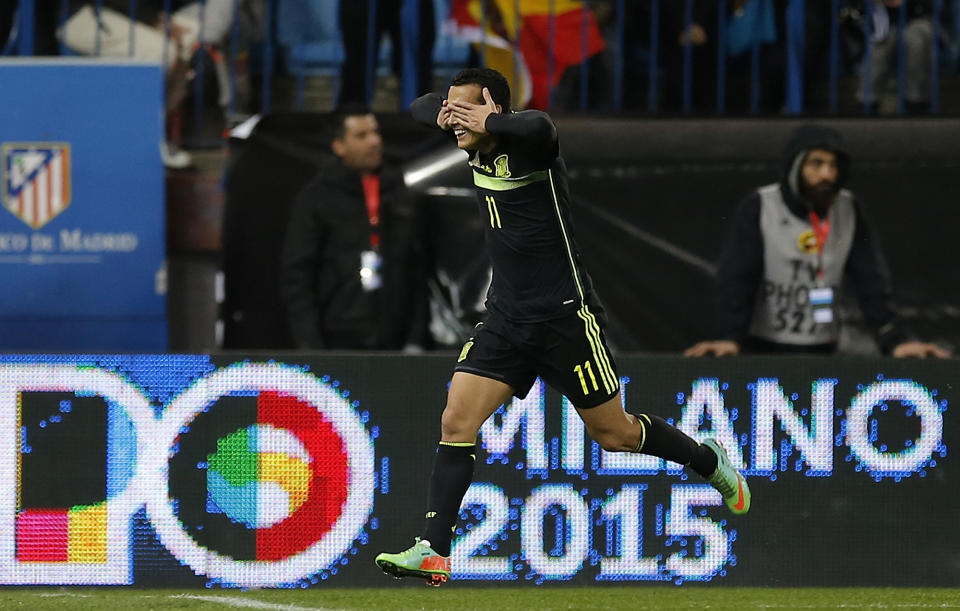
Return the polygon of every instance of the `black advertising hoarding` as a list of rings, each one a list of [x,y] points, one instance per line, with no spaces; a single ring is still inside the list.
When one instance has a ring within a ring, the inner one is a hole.
[[[0,584],[70,584],[274,587],[394,585],[372,564],[375,553],[408,547],[421,528],[424,499],[453,357],[381,355],[5,355],[0,360]],[[528,396],[501,409],[481,430],[476,477],[463,506],[453,558],[454,579],[474,584],[664,582],[727,585],[857,585],[952,586],[960,576],[960,530],[955,527],[956,486],[951,484],[952,404],[960,371],[957,362],[803,358],[703,360],[622,356],[618,361],[627,410],[660,414],[695,436],[718,436],[749,474],[754,504],[748,516],[732,517],[711,487],[654,458],[604,452],[587,438],[574,410],[555,392],[537,384]]]
[[[793,131],[810,119],[799,117],[742,118],[732,121],[567,115],[555,117],[568,172],[574,233],[610,320],[605,332],[613,347],[622,351],[677,353],[714,332],[709,296],[724,234],[739,203],[754,190],[783,178],[783,151]],[[851,156],[849,187],[856,195],[891,268],[899,312],[918,336],[949,346],[960,346],[960,283],[956,282],[953,223],[943,223],[943,210],[952,210],[956,188],[956,153],[960,136],[955,119],[918,118],[889,121],[884,118],[857,117],[848,119],[824,118],[820,122],[842,133]],[[307,113],[272,113],[260,122],[247,140],[231,138],[223,224],[224,346],[232,350],[282,350],[293,345],[286,328],[277,280],[287,214],[296,194],[331,156],[332,116]],[[387,162],[402,166],[412,180],[411,192],[420,202],[425,221],[423,242],[432,285],[431,303],[449,316],[437,316],[434,328],[472,328],[483,300],[488,272],[482,244],[485,208],[478,208],[470,169],[442,132],[417,125],[408,113],[378,114]],[[841,302],[845,353],[879,354],[854,300]],[[439,331],[434,338],[441,345],[457,343]],[[453,165],[442,169],[444,154]],[[905,215],[904,202],[916,202]]]

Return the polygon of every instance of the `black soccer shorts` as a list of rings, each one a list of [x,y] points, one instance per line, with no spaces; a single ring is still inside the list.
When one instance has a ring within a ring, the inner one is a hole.
[[[547,384],[567,397],[575,407],[583,409],[599,405],[619,394],[619,380],[614,360],[607,347],[602,327],[588,306],[558,319],[533,323],[514,323],[492,313],[488,321],[477,326],[472,337],[463,345],[455,370],[495,379],[511,386],[516,397],[524,398],[539,375]]]

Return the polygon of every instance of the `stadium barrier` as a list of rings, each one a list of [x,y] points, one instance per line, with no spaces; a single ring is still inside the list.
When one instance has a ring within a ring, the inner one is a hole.
[[[0,584],[34,584],[241,587],[385,586],[393,584],[372,563],[376,552],[407,547],[420,529],[428,476],[453,355],[412,357],[392,354],[203,355],[3,355],[0,365]],[[657,582],[771,586],[953,586],[960,575],[955,559],[960,537],[951,509],[958,500],[949,448],[958,430],[950,417],[959,372],[955,362],[805,358],[655,359],[625,355],[617,360],[627,410],[660,414],[697,438],[716,436],[750,477],[754,506],[745,517],[731,517],[714,489],[653,457],[606,453],[588,439],[572,406],[538,382],[526,397],[504,406],[480,430],[475,481],[465,497],[453,553],[454,580],[474,584]]]
[[[568,168],[575,234],[610,321],[607,338],[621,351],[678,352],[715,332],[711,304],[714,270],[726,227],[740,200],[760,186],[779,180],[784,172],[783,149],[803,118],[716,120],[567,116],[557,118],[562,153]],[[948,346],[960,346],[960,285],[954,282],[952,225],[942,222],[943,210],[953,210],[960,130],[956,119],[824,119],[823,123],[843,133],[853,160],[849,184],[875,228],[892,271],[899,310],[918,336]],[[331,115],[275,112],[261,120],[247,139],[231,138],[223,207],[224,349],[236,350],[292,348],[277,281],[283,233],[294,197],[331,154],[328,143],[334,132]],[[421,128],[405,113],[378,115],[388,161],[402,166],[429,222],[424,240],[432,276],[445,291],[460,296],[453,313],[466,337],[477,321],[473,304],[482,304],[487,282],[482,223],[468,165],[439,132]],[[869,354],[878,351],[850,292],[842,305],[844,327],[843,350]]]

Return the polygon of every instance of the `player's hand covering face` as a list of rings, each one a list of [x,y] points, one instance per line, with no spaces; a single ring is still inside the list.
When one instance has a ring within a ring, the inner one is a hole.
[[[482,148],[490,136],[485,127],[486,118],[491,114],[501,112],[501,107],[494,102],[488,89],[475,84],[468,84],[450,87],[447,98],[444,102],[438,120],[438,124],[446,117],[447,124],[451,126],[457,138],[458,147],[465,150],[474,150]]]

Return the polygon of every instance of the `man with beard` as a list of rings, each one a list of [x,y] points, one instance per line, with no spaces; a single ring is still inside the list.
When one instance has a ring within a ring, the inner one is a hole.
[[[850,164],[840,134],[831,128],[810,125],[797,128],[787,148],[785,174],[781,182],[759,188],[740,204],[727,233],[716,276],[715,310],[718,339],[700,342],[684,352],[686,356],[735,355],[741,352],[830,354],[836,352],[840,333],[838,311],[839,293],[846,279],[857,295],[863,315],[883,352],[896,357],[949,357],[949,353],[935,345],[914,340],[892,307],[892,286],[886,263],[858,202],[850,191],[843,188]]]

